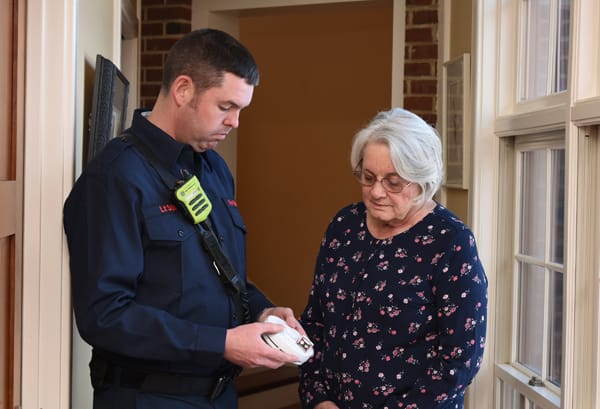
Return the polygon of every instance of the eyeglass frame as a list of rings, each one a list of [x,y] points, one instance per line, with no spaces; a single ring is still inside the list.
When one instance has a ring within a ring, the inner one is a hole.
[[[353,174],[357,181],[361,186],[366,187],[373,188],[378,181],[384,190],[388,193],[400,193],[407,187],[414,183],[413,182],[409,182],[401,186],[400,190],[394,190],[389,188],[390,176],[397,176],[398,178],[404,180],[397,174],[385,176],[381,178],[377,178],[373,173],[374,180],[373,183],[365,183],[363,179],[364,169],[358,168],[353,170]]]

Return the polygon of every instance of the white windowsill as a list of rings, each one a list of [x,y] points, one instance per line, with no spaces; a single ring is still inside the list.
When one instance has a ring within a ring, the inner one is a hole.
[[[496,376],[533,402],[537,405],[546,409],[560,409],[560,395],[557,394],[551,391],[546,387],[537,387],[528,385],[529,377],[508,364],[496,364]]]

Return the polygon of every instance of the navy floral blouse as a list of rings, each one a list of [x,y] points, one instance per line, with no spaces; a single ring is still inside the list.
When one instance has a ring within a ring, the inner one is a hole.
[[[388,239],[375,239],[367,230],[365,205],[361,202],[342,209],[331,222],[322,241],[308,303],[301,317],[302,324],[315,345],[315,356],[301,367],[299,390],[303,408],[312,408],[321,401],[331,400],[341,408],[363,409],[378,408],[427,409],[463,408],[465,388],[470,384],[481,364],[485,344],[487,300],[487,279],[479,258],[473,233],[456,216],[440,205],[409,230]]]

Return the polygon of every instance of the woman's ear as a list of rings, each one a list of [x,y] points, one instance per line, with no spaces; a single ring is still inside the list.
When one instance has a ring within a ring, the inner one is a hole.
[[[194,85],[192,80],[190,76],[184,75],[179,75],[174,81],[171,88],[171,93],[174,100],[177,106],[182,106],[187,104],[193,99],[194,93]]]

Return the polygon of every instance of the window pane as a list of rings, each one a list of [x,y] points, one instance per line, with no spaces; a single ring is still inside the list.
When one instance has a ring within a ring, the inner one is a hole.
[[[562,358],[562,349],[563,295],[563,273],[554,271],[551,274],[549,296],[550,294],[549,313],[550,329],[548,367],[549,369],[548,380],[557,386],[561,386]]]
[[[556,79],[554,83],[553,91],[556,92],[565,91],[567,88],[568,60],[569,56],[569,44],[570,22],[570,0],[559,0],[558,28],[556,61],[555,64],[557,68],[556,71]]]
[[[519,288],[520,288],[519,307],[519,340],[517,361],[530,369],[537,374],[541,376],[542,362],[542,352],[544,313],[544,281],[545,270],[541,267],[525,263],[520,263]]]
[[[522,35],[524,45],[523,56],[524,63],[523,80],[523,98],[527,100],[546,96],[550,93],[565,91],[567,87],[569,48],[570,18],[570,0],[524,0],[525,4],[524,21],[524,31]]]
[[[521,235],[520,252],[523,254],[543,259],[545,251],[546,227],[545,217],[546,211],[546,150],[536,150],[522,153],[522,172],[521,195],[522,199],[521,210],[521,224],[520,222]]]
[[[530,99],[547,95],[548,61],[548,53],[550,41],[549,37],[550,31],[550,0],[536,0],[527,2],[526,43],[526,57],[525,98]]]
[[[563,253],[564,249],[564,195],[565,179],[564,175],[565,171],[565,152],[563,148],[560,150],[553,150],[551,153],[551,166],[550,185],[552,190],[551,197],[551,211],[552,217],[550,221],[551,234],[549,238],[551,242],[550,247],[551,254],[550,255],[551,261],[562,264],[564,259]]]

